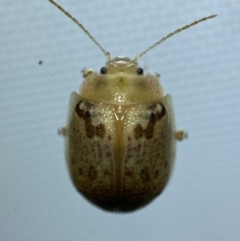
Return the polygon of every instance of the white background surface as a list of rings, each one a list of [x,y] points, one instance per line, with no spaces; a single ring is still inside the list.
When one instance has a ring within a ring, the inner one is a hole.
[[[60,240],[102,241],[143,240],[186,241],[199,240],[236,241],[240,240],[240,73],[240,0],[222,1],[189,1],[172,0],[134,1],[58,0],[60,4],[81,22],[113,56],[125,55],[131,58],[162,37],[182,26],[200,18],[213,14],[218,14],[217,18],[200,24],[173,37],[147,54],[140,62],[143,67],[147,66],[149,71],[161,73],[161,80],[166,92],[173,96],[177,126],[188,131],[189,139],[179,144],[174,174],[164,193],[148,206],[138,211],[128,214],[115,214],[105,212],[91,205],[78,194],[71,185],[65,166],[63,148],[63,139],[57,135],[57,129],[65,124],[69,96],[73,89],[77,91],[82,79],[80,70],[85,67],[98,69],[104,65],[105,59],[99,50],[78,27],[47,1],[18,1],[0,0],[0,177],[0,240],[9,241],[29,240],[46,241]],[[42,65],[37,64],[39,60],[43,61]]]

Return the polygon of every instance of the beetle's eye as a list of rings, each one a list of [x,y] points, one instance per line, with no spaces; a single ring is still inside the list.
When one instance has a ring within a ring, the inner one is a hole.
[[[137,69],[137,74],[139,75],[143,75],[144,72],[142,68],[140,67],[138,68]]]
[[[107,72],[107,68],[106,67],[102,67],[100,70],[101,75],[102,74],[106,74]]]

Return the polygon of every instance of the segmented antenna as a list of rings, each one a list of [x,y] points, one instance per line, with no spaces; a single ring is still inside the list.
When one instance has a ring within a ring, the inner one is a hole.
[[[141,53],[136,56],[134,60],[134,62],[138,62],[139,59],[145,54],[149,51],[171,37],[176,34],[193,26],[199,23],[215,17],[218,15],[210,15],[212,16],[205,17],[191,23],[190,24],[178,29],[164,37],[151,46]]]
[[[215,17],[218,15],[210,15],[210,16],[202,18],[198,20],[191,23],[190,24],[178,29],[164,37],[151,46],[141,53],[137,55],[133,61],[136,62],[145,54],[152,49],[168,39],[173,36],[180,32],[189,28],[199,23]],[[59,5],[54,1],[52,0],[47,0],[55,6],[69,18],[82,29],[87,36],[97,45],[107,58],[107,61],[110,61],[110,53],[103,48],[88,31],[83,25],[79,22],[70,14],[66,11]]]
[[[106,57],[108,62],[110,59],[110,53],[103,48],[95,39],[87,30],[83,25],[79,22],[70,14],[66,11],[59,5],[54,1],[52,0],[47,0],[55,6],[69,18],[80,27],[89,38],[99,47]]]

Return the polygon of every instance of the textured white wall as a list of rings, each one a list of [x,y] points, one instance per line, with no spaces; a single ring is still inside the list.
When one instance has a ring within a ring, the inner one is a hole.
[[[126,55],[132,58],[153,43],[173,30],[200,18],[215,13],[218,17],[203,23],[179,34],[148,53],[140,62],[143,67],[147,66],[149,71],[160,73],[163,86],[173,97],[175,108],[177,126],[186,129],[190,138],[178,145],[176,165],[173,177],[164,193],[146,208],[131,214],[121,215],[103,212],[85,201],[72,187],[65,167],[63,149],[63,139],[57,135],[57,129],[65,123],[69,96],[72,91],[77,89],[82,80],[80,71],[84,66],[98,69],[104,65],[105,59],[103,55],[80,29],[46,0],[36,1],[16,1],[0,0],[0,187],[0,240],[8,241],[29,240],[45,241],[62,240],[102,241],[143,240],[197,240],[240,241],[240,137],[240,23],[240,0],[220,1],[140,0],[131,1],[127,0],[115,1],[59,0],[58,2],[80,21],[113,56]],[[42,65],[37,64],[39,60],[43,61]]]

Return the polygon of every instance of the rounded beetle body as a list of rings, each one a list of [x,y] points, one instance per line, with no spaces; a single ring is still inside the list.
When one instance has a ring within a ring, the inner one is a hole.
[[[144,206],[150,202],[163,191],[171,175],[174,164],[176,149],[176,140],[181,140],[187,136],[183,130],[176,131],[171,95],[164,95],[163,89],[159,82],[159,75],[145,74],[142,68],[138,68],[138,60],[149,51],[176,34],[197,24],[217,16],[211,15],[200,19],[178,29],[164,37],[136,56],[134,60],[124,57],[110,58],[110,54],[101,46],[85,27],[53,0],[48,0],[76,24],[94,42],[107,58],[106,66],[101,68],[100,74],[90,69],[83,69],[84,80],[78,93],[72,92],[70,101],[67,125],[58,132],[65,137],[65,150],[67,163],[72,181],[77,190],[91,202],[101,208],[109,211],[128,212],[133,211]]]
[[[162,192],[168,181],[174,164],[175,154],[175,130],[174,117],[171,96],[163,94],[163,89],[160,84],[157,75],[145,74],[138,74],[138,67],[136,63],[127,58],[118,57],[108,62],[105,67],[106,73],[100,74],[91,70],[83,70],[84,80],[79,93],[73,92],[71,96],[65,140],[66,148],[66,158],[71,178],[76,189],[90,201],[105,210],[122,212],[133,211],[147,204]]]

